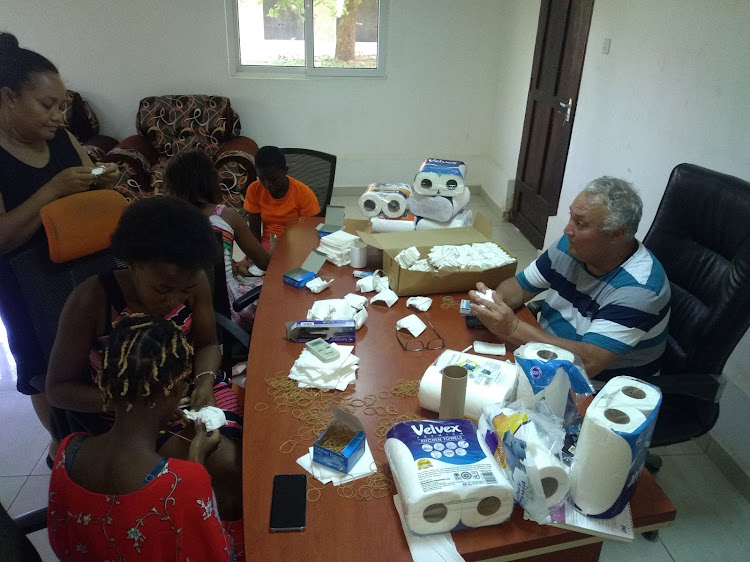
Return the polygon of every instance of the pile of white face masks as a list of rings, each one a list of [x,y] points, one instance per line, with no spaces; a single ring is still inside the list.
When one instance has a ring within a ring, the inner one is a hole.
[[[360,238],[341,230],[330,234],[323,237],[322,236],[318,250],[327,256],[328,261],[338,266],[349,265],[350,257],[350,250],[353,245]]]
[[[365,322],[368,316],[366,307],[368,303],[366,297],[352,293],[345,295],[344,299],[329,299],[316,301],[307,314],[307,320],[354,320],[356,330],[360,329]]]
[[[352,354],[354,346],[348,346],[330,343],[340,354],[339,359],[328,363],[324,363],[309,351],[304,349],[290,371],[289,378],[298,381],[298,386],[304,388],[317,388],[323,390],[345,390],[349,384],[356,382],[356,372],[358,368],[359,358]]]
[[[491,242],[477,243],[458,246],[449,245],[441,246],[434,246],[430,251],[428,258],[431,265],[437,270],[448,269],[466,270],[471,269],[485,270],[503,266],[516,261],[497,245]]]
[[[389,281],[388,277],[379,275],[380,269],[371,276],[359,279],[356,284],[357,290],[363,293],[375,291],[378,293],[370,299],[370,303],[383,302],[389,307],[393,306],[398,299],[397,295],[389,286]]]

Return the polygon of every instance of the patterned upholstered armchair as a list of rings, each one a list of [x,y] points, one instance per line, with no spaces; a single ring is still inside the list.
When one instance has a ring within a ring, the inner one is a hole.
[[[84,101],[78,92],[67,90],[67,96],[63,108],[63,124],[78,140],[86,151],[93,162],[101,161],[107,152],[117,145],[117,140],[111,137],[99,134],[99,122],[94,112],[87,101]]]
[[[126,138],[105,156],[104,161],[115,162],[120,168],[122,176],[115,187],[130,200],[153,195],[163,191],[163,173],[166,162],[170,157],[187,148],[200,147],[213,159],[220,176],[224,202],[237,210],[242,208],[244,193],[250,183],[256,179],[254,158],[259,146],[251,139],[240,135],[240,120],[227,97],[203,95],[168,95],[141,99],[136,122],[137,135]]]

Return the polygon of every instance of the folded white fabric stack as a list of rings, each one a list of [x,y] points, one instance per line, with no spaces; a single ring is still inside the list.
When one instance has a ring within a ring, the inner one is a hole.
[[[342,230],[330,234],[323,237],[322,236],[318,250],[326,255],[330,262],[340,267],[341,266],[349,264],[350,258],[350,250],[353,245],[360,238]]]
[[[395,257],[396,260],[402,268],[409,269],[420,258],[420,254],[416,247],[411,246],[405,249],[400,252]]]
[[[354,346],[347,346],[331,343],[330,345],[339,351],[340,357],[335,361],[324,363],[309,351],[304,349],[290,371],[289,378],[298,381],[298,386],[304,388],[317,388],[323,390],[345,390],[349,384],[356,382],[356,372],[358,368],[359,358],[352,354]]]
[[[439,246],[434,246],[430,251],[428,258],[430,265],[437,270],[450,268],[451,269],[465,270],[469,269],[478,270],[485,270],[502,266],[516,261],[497,245],[491,242],[477,243],[458,246],[451,245]]]

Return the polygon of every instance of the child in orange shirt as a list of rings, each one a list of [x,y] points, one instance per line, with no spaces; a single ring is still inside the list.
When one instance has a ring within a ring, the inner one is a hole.
[[[262,243],[265,248],[269,248],[271,234],[282,235],[287,223],[300,217],[315,216],[321,212],[317,198],[312,190],[305,184],[287,175],[288,170],[284,153],[276,146],[265,146],[259,149],[255,157],[255,162],[258,180],[248,186],[243,207],[249,214],[248,223],[252,232]],[[261,237],[261,222],[263,226]]]

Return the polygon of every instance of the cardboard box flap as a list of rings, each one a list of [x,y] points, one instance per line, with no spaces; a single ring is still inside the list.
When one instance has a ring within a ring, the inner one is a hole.
[[[364,427],[361,421],[355,416],[329,403],[329,407],[333,415],[333,420],[330,425],[339,422],[354,431],[354,433],[364,432]]]
[[[320,231],[329,232],[339,230],[343,227],[345,215],[345,207],[341,206],[329,206],[326,209],[324,224],[320,224],[315,228]]]
[[[301,266],[302,269],[316,274],[325,262],[328,256],[317,250],[312,250]]]
[[[472,227],[479,232],[489,240],[492,236],[493,227],[491,222],[488,217],[481,213],[477,213],[475,216]]]

